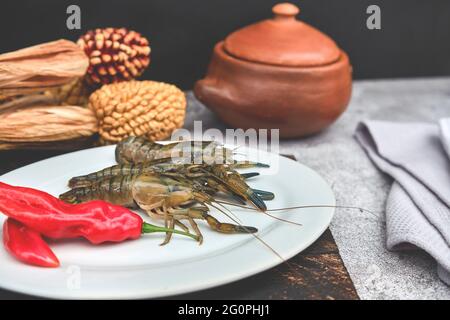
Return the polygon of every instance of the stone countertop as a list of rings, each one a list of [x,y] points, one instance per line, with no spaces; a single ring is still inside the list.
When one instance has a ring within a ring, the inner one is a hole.
[[[450,116],[450,78],[428,78],[424,79],[371,80],[354,82],[352,99],[348,109],[336,123],[318,135],[296,140],[281,140],[279,153],[292,154],[301,162],[319,172],[332,187],[335,193],[338,205],[357,206],[370,210],[373,214],[356,210],[338,209],[330,227],[339,249],[341,255],[361,299],[450,299],[450,288],[440,281],[436,274],[436,265],[433,259],[422,251],[404,252],[390,252],[386,248],[384,207],[391,184],[391,180],[375,168],[352,136],[358,122],[365,119],[371,119],[397,121],[415,121],[436,122],[440,117]],[[196,100],[192,93],[188,93],[188,115],[185,123],[189,124],[186,128],[192,130],[193,120],[202,120],[203,131],[209,128],[227,129],[225,125],[212,113]]]

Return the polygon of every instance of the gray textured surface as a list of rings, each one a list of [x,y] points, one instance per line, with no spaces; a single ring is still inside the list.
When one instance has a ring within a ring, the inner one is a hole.
[[[351,104],[346,113],[332,126],[320,134],[303,139],[281,141],[280,152],[293,154],[303,163],[318,171],[328,182],[334,190],[338,204],[343,205],[358,206],[371,210],[373,214],[356,210],[337,209],[331,228],[346,266],[362,299],[450,299],[450,288],[438,279],[434,260],[423,252],[417,251],[400,253],[387,251],[386,246],[384,208],[391,181],[377,170],[354,140],[352,135],[358,122],[364,119],[373,119],[397,121],[435,121],[441,117],[450,115],[450,78],[430,79],[361,81],[355,82]],[[200,104],[189,94],[188,113],[186,124],[192,124],[193,120],[203,120],[203,130],[210,128],[227,128],[210,111]]]

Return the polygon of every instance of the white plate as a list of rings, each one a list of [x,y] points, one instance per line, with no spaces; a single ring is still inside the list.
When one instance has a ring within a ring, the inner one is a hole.
[[[190,292],[229,283],[255,274],[280,264],[281,259],[249,234],[225,235],[210,230],[203,222],[198,222],[205,238],[203,245],[199,246],[190,238],[175,236],[167,246],[158,246],[165,235],[161,234],[144,235],[141,239],[115,244],[91,245],[85,240],[55,241],[49,243],[61,262],[61,268],[49,269],[30,266],[18,262],[0,246],[0,287],[28,294],[56,298],[141,298],[160,297]],[[333,191],[316,172],[297,162],[274,154],[248,149],[239,149],[252,159],[278,166],[277,174],[273,174],[271,169],[256,169],[262,174],[248,181],[252,187],[274,192],[276,196],[274,200],[266,202],[269,209],[298,205],[335,205]],[[302,227],[275,220],[261,213],[237,208],[231,208],[243,224],[258,227],[259,236],[286,260],[301,252],[316,240],[328,227],[334,212],[333,208],[321,208],[301,209],[272,213],[281,217],[301,223]],[[56,196],[67,190],[66,184],[69,178],[101,169],[114,164],[114,145],[75,152],[34,163],[1,176],[0,181],[14,185],[26,186],[46,191]],[[213,211],[214,216],[223,221],[229,221],[222,213]],[[0,215],[0,225],[6,216]]]

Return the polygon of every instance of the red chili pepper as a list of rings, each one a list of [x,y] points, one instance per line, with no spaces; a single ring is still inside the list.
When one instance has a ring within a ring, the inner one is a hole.
[[[3,229],[3,243],[8,252],[20,261],[30,264],[45,267],[58,267],[60,263],[55,255],[46,242],[44,241],[39,233],[31,229],[19,222],[10,218],[9,218],[4,222]]]
[[[138,239],[142,233],[169,232],[185,235],[197,239],[195,235],[185,232],[153,225],[144,222],[140,216],[125,208],[102,201],[93,201],[81,204],[69,204],[45,192],[29,188],[13,186],[0,182],[0,211],[30,228],[47,237],[56,239],[84,237],[95,245],[107,241],[118,242],[128,239]]]

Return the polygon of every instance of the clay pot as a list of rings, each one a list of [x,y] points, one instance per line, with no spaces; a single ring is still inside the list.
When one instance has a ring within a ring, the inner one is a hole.
[[[285,3],[273,6],[274,18],[245,27],[229,35],[225,40],[216,44],[206,77],[195,84],[194,91],[196,97],[208,107],[217,113],[225,123],[237,128],[280,129],[280,137],[299,137],[318,132],[333,123],[347,107],[351,94],[351,68],[348,57],[330,38],[311,26],[295,19],[300,9],[291,4]]]

